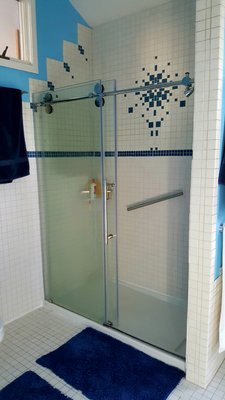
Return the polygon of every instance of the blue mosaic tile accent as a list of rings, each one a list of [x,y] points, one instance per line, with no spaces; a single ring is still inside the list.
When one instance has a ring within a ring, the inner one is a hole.
[[[128,105],[128,113],[131,114],[134,107],[138,110],[138,107],[140,107],[140,114],[143,119],[145,115],[144,111],[150,112],[149,119],[150,120],[157,115],[157,107],[161,110],[165,109],[164,105],[166,105],[171,102],[179,103],[178,102],[177,94],[176,96],[174,91],[178,90],[178,86],[175,85],[171,88],[163,88],[153,89],[155,90],[147,93],[147,87],[150,85],[161,82],[166,83],[173,80],[176,80],[179,75],[177,71],[172,77],[167,70],[171,63],[169,60],[167,63],[167,68],[162,68],[162,70],[159,70],[159,66],[155,61],[155,65],[153,64],[152,68],[154,72],[150,71],[149,72],[145,66],[142,67],[142,78],[144,74],[144,77],[141,81],[146,88],[146,92],[135,92],[135,96],[138,96],[138,99],[135,99],[134,106]],[[158,128],[156,132],[156,129],[153,135],[151,130],[146,133],[152,136],[161,136],[160,135],[160,130],[163,125],[164,117],[160,122],[160,123],[153,118],[155,128]],[[186,101],[180,101],[180,107],[186,107]],[[152,124],[146,121],[147,128],[152,130]],[[165,110],[163,115],[169,115],[169,112]],[[158,56],[156,55],[154,60],[158,60]],[[135,84],[138,84],[139,80],[135,80]],[[142,110],[144,106],[145,110]]]
[[[193,153],[193,149],[175,150],[160,150],[156,147],[155,149],[151,148],[150,150],[124,151],[118,151],[117,153],[118,157],[165,157],[172,156],[170,157],[179,156],[187,156],[192,157]],[[28,158],[68,158],[91,157],[100,157],[102,152],[96,151],[78,151],[80,152],[72,151],[27,151]],[[106,157],[114,157],[116,152],[112,151],[106,151],[105,154]]]
[[[114,157],[115,156],[115,152],[113,151],[106,151],[105,154],[106,157]]]
[[[153,150],[153,147],[152,150],[136,151],[119,151],[118,154],[119,157],[165,157],[172,156],[170,157],[179,156],[191,156],[193,155],[193,151],[189,149],[185,150]]]
[[[37,105],[36,104],[31,102],[30,105],[30,109],[36,111],[37,111]]]
[[[85,53],[85,52],[84,48],[80,45],[78,45],[78,49],[81,55],[84,55]]]
[[[63,65],[63,66],[66,71],[66,72],[70,72],[70,65],[69,67],[68,63],[64,62]]]
[[[48,81],[47,84],[48,88],[52,91],[54,91],[55,87],[53,83],[50,81]]]
[[[68,158],[88,157],[99,157],[101,156],[101,152],[85,151],[81,152],[83,151],[75,152],[77,151],[28,151],[27,154],[29,158],[58,158],[62,157],[64,158]]]

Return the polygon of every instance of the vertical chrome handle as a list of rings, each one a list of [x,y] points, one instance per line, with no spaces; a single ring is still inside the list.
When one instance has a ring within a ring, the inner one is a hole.
[[[104,185],[104,211],[105,227],[105,239],[104,237],[105,241],[106,246],[108,243],[108,227],[107,210],[107,182],[105,178],[103,183]]]

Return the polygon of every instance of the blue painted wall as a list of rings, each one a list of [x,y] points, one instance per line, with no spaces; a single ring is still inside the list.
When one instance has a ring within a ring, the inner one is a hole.
[[[74,43],[77,43],[77,24],[80,23],[86,26],[89,26],[71,4],[69,0],[36,0],[36,12],[37,34],[38,56],[38,61],[39,73],[35,74],[0,66],[0,86],[11,87],[17,88],[28,92],[29,86],[28,78],[46,80],[46,59],[47,57],[62,61],[63,53],[63,40],[67,40]],[[28,102],[28,96],[24,96],[23,99]]]
[[[225,222],[225,186],[223,185],[219,185],[218,188],[218,199],[217,220],[216,243],[216,256],[215,275],[215,279],[217,279],[220,273],[220,269],[222,265],[222,239],[223,235],[219,232],[219,228],[220,224],[224,224]],[[221,135],[221,143],[222,143],[220,151],[220,163],[221,161],[225,144],[225,66],[224,64],[223,77],[223,89],[222,108],[222,112]],[[224,55],[225,53],[225,42],[224,44]]]

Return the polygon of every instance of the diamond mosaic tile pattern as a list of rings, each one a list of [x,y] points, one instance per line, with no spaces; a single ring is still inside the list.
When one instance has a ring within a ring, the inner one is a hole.
[[[162,123],[166,123],[165,117],[170,114],[171,111],[165,111],[165,105],[171,104],[172,108],[170,109],[173,110],[173,104],[177,103],[178,107],[186,107],[186,101],[182,100],[178,102],[178,96],[182,95],[182,93],[177,93],[178,86],[171,86],[173,87],[155,89],[149,92],[146,90],[146,92],[140,91],[135,92],[135,106],[130,106],[128,109],[128,113],[131,114],[135,112],[141,114],[141,118],[146,118],[147,115],[146,123],[149,130],[148,134],[152,137],[155,136],[159,136],[159,128],[161,128]],[[166,72],[166,66],[173,64],[170,61],[165,67],[161,65],[161,72],[158,72],[158,65],[155,65],[154,72],[147,72],[145,67],[142,68],[146,75],[145,78],[139,81],[135,79],[135,85],[140,86],[146,86],[146,89],[150,86],[155,84],[166,83],[173,81],[178,81],[179,74],[177,71],[175,74],[171,75]],[[155,56],[155,59],[158,59],[158,56]]]

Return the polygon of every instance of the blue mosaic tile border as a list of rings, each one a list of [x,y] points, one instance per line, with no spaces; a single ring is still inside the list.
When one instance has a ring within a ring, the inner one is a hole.
[[[84,157],[99,157],[101,156],[101,152],[85,151],[60,151],[27,151],[27,154],[29,158],[54,158],[61,157],[68,158],[75,157],[73,158]]]
[[[159,157],[190,156],[190,158],[193,154],[193,149],[185,149],[183,150],[145,150],[139,151],[141,150],[135,151],[118,151],[118,157]],[[102,152],[95,151],[97,152],[89,151],[78,151],[80,152],[72,151],[28,151],[27,154],[29,158],[54,158],[61,157],[68,158],[75,157],[73,158],[84,157],[100,157]],[[115,152],[111,151],[106,151],[105,154],[106,157],[114,157]]]
[[[183,150],[153,150],[133,151],[119,151],[118,154],[119,157],[159,157],[178,156],[191,156],[194,154],[193,153],[192,149],[187,149]]]

